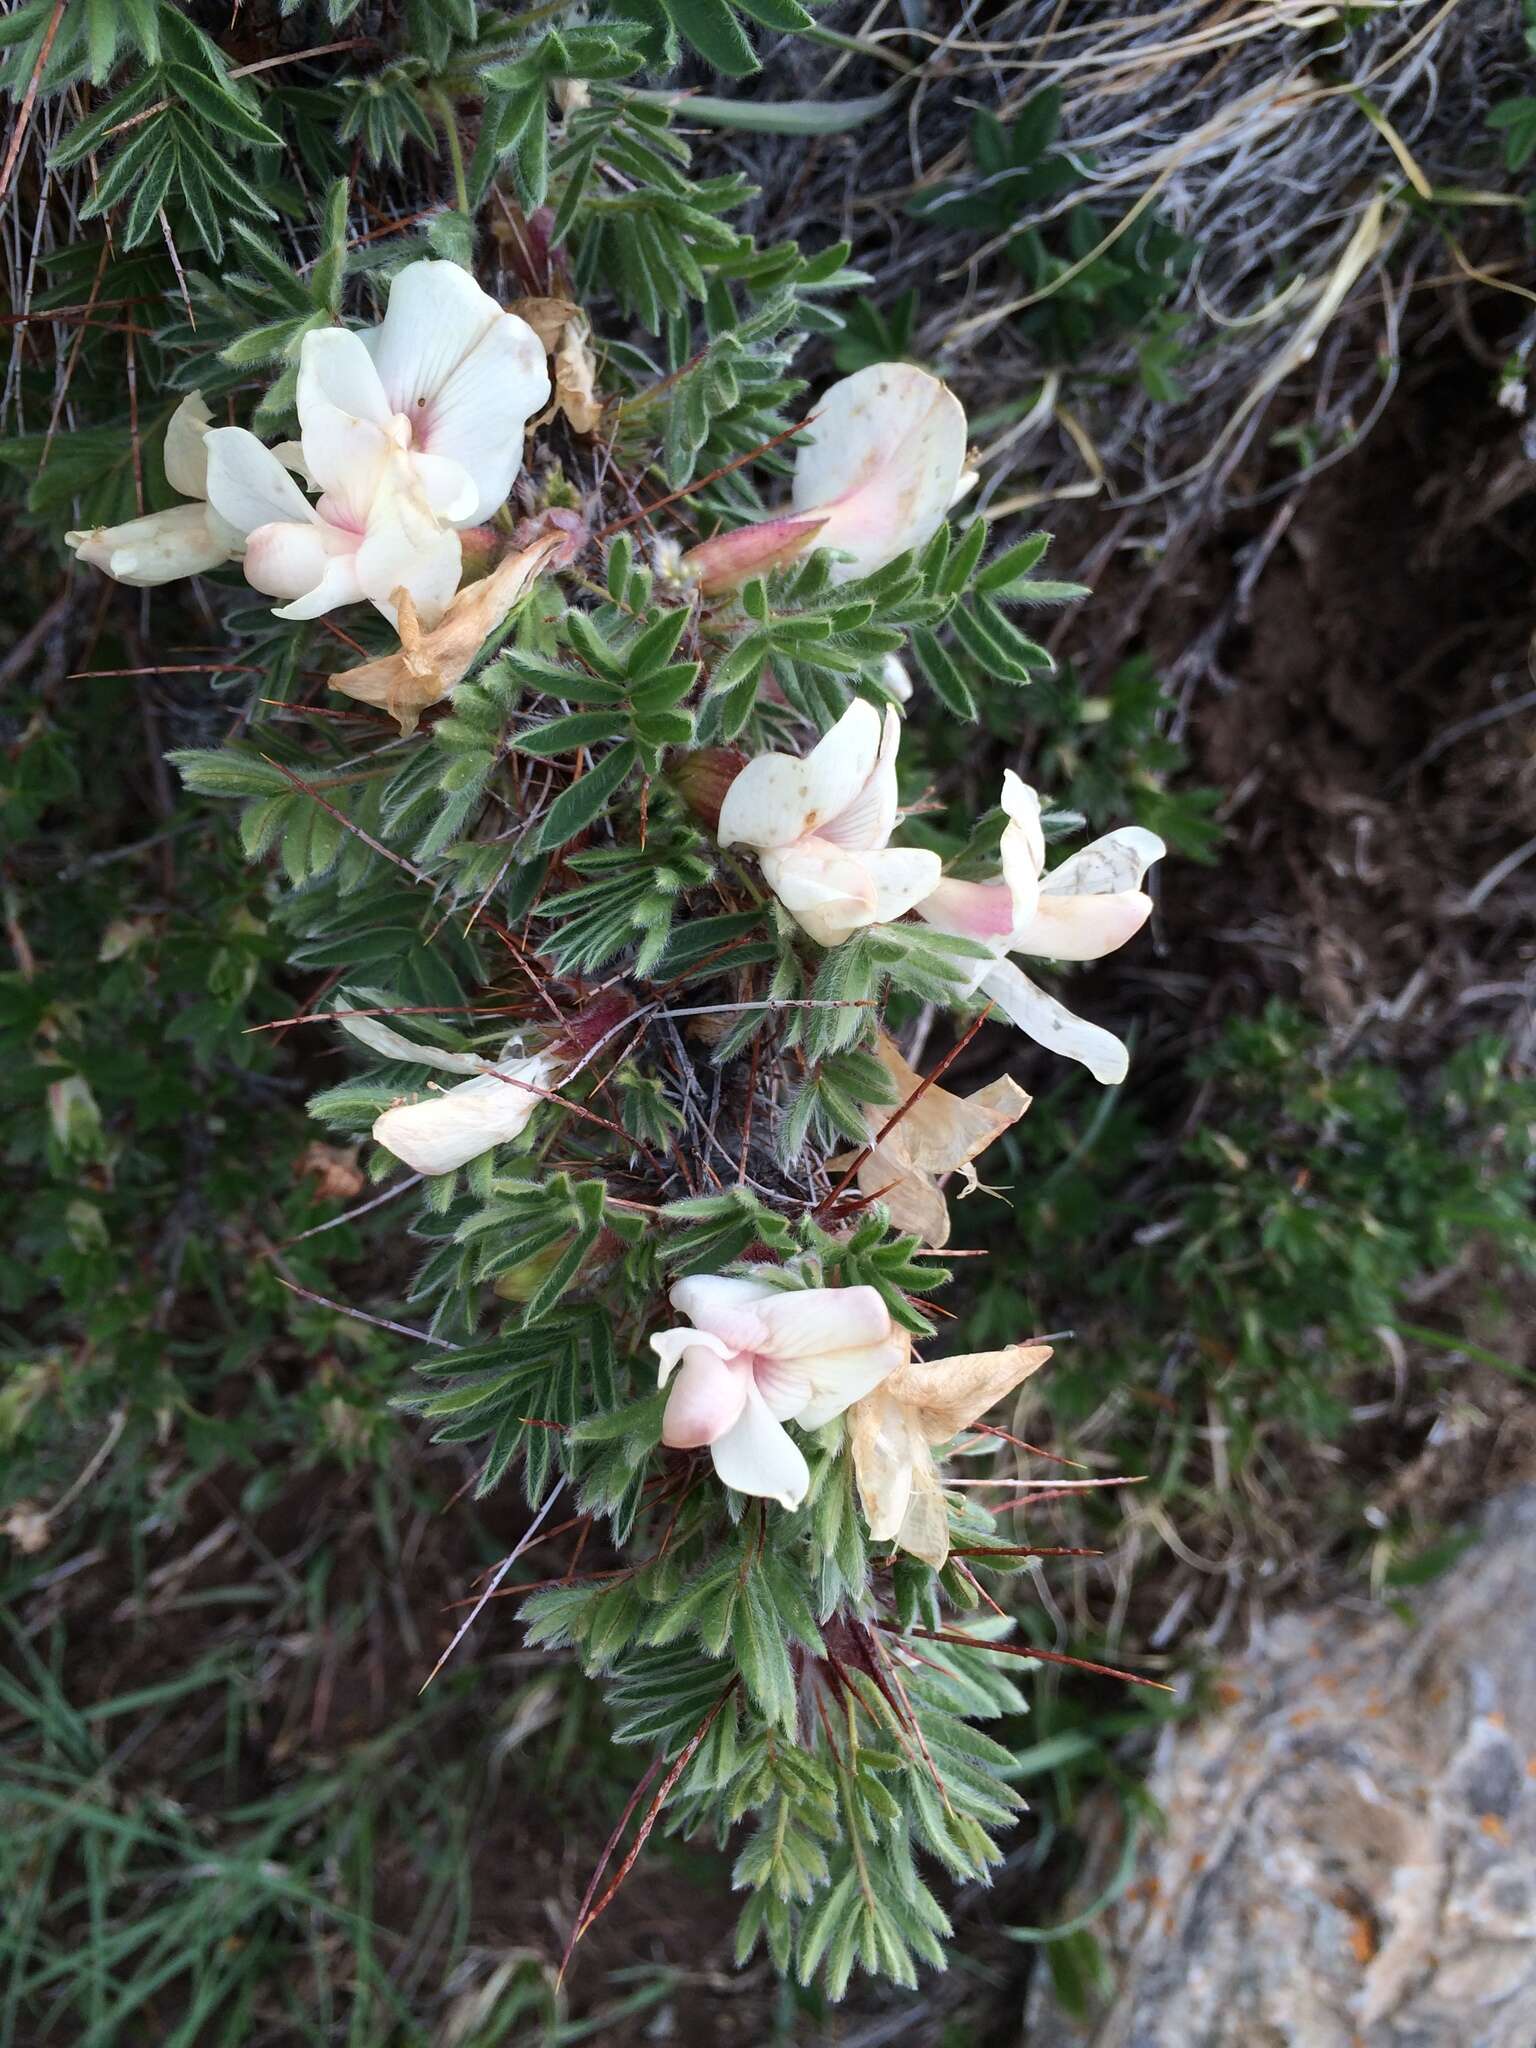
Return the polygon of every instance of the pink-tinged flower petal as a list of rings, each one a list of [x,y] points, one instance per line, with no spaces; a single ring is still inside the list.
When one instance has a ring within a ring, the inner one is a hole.
[[[809,1485],[809,1471],[803,1455],[771,1412],[755,1384],[748,1376],[745,1403],[738,1421],[710,1447],[715,1470],[724,1484],[749,1495],[776,1500],[789,1511],[801,1504]]]
[[[274,523],[317,523],[319,517],[280,460],[245,428],[211,428],[206,435],[208,501],[241,537]]]
[[[943,522],[964,468],[967,432],[963,407],[939,380],[910,364],[874,364],[831,386],[819,401],[817,416],[797,454],[792,506],[799,515],[825,514],[827,522],[816,543],[852,557],[833,566],[834,583],[872,574],[906,550],[924,545]]]
[[[648,1341],[659,1362],[658,1387],[665,1388],[672,1373],[690,1348],[702,1347],[720,1360],[728,1362],[739,1355],[732,1347],[710,1333],[685,1326],[652,1334]]]
[[[681,1366],[672,1382],[663,1417],[662,1441],[671,1448],[690,1449],[713,1445],[739,1422],[753,1383],[748,1361],[732,1363],[721,1359],[709,1347],[695,1342],[684,1351]]]
[[[845,1351],[881,1342],[892,1333],[892,1319],[883,1297],[870,1285],[778,1291],[758,1307],[764,1334],[760,1349],[775,1360],[810,1361],[824,1353]]]
[[[867,864],[869,856],[844,852],[830,842],[811,836],[784,850],[761,850],[758,857],[764,875],[779,900],[815,942],[829,948],[842,943],[852,932],[876,921],[879,895]]]
[[[548,402],[551,390],[544,345],[526,321],[504,311],[459,265],[425,260],[409,266],[394,279],[383,325],[364,334],[391,407],[411,421],[414,448],[456,461],[474,480],[478,499],[462,524],[476,524],[491,517],[506,500],[521,465],[526,422]]]
[[[373,1138],[418,1173],[430,1176],[452,1171],[489,1150],[520,1135],[542,1098],[523,1082],[544,1086],[545,1063],[536,1056],[477,1076],[453,1088],[383,1112],[373,1126]]]
[[[848,805],[818,828],[819,835],[849,850],[865,851],[885,847],[898,817],[898,792],[896,762],[901,732],[900,717],[889,707],[884,713],[879,751],[875,765],[861,790]]]
[[[722,1280],[710,1274],[696,1274],[692,1280],[679,1280],[672,1290],[672,1306],[723,1341],[729,1350],[746,1354],[762,1350],[762,1319],[757,1304],[773,1290],[751,1280]]]
[[[715,1329],[753,1307],[783,1292],[768,1280],[736,1280],[725,1274],[690,1274],[686,1280],[674,1280],[668,1291],[669,1302],[700,1329]],[[760,1325],[754,1321],[754,1340],[760,1331]]]
[[[812,1382],[811,1396],[793,1416],[801,1428],[808,1430],[819,1428],[865,1396],[902,1365],[910,1352],[909,1333],[895,1328],[884,1339],[871,1344],[805,1359],[803,1369]]]
[[[164,442],[163,457],[165,475],[170,487],[187,498],[205,500],[207,495],[207,454],[205,436],[211,424],[212,416],[199,391],[192,391],[180,402],[167,425]]]
[[[215,531],[206,506],[196,502],[112,526],[66,532],[64,539],[79,559],[99,569],[119,583],[146,589],[219,567],[232,556],[222,530]]]
[[[992,998],[1013,1023],[1034,1041],[1059,1054],[1083,1063],[1102,1085],[1116,1085],[1124,1080],[1129,1067],[1126,1046],[1109,1032],[1078,1017],[1033,983],[1009,961],[991,964],[980,985],[983,993]]]
[[[1013,895],[1005,883],[980,883],[943,879],[918,906],[920,916],[938,929],[986,944],[1005,941],[1014,929]]]
[[[1099,960],[1128,942],[1143,926],[1152,909],[1151,899],[1140,892],[1114,895],[1041,896],[1035,915],[1012,935],[1011,950],[1034,957],[1063,961]]]
[[[683,553],[679,566],[681,574],[710,596],[734,590],[751,578],[785,566],[803,553],[822,529],[823,519],[783,516],[715,535]]]
[[[860,856],[875,885],[875,922],[887,923],[899,918],[931,894],[941,881],[942,863],[938,854],[921,849],[883,847]]]
[[[428,631],[440,622],[457,589],[461,567],[461,548],[457,530],[431,515],[403,459],[397,457],[385,472],[371,505],[367,531],[357,554],[358,587],[393,623],[398,623],[397,595],[402,589],[410,596],[419,624]]]
[[[275,609],[275,615],[292,619],[312,618],[359,599],[361,593],[357,573],[357,537],[320,524],[278,522],[255,529],[248,537],[242,564],[249,584],[262,593],[289,601]]]
[[[338,326],[306,334],[301,345],[297,395],[305,467],[317,486],[333,501],[329,514],[340,524],[362,529],[388,455],[404,440],[404,427],[398,429],[370,353],[356,333]]]
[[[1122,828],[1094,840],[1042,879],[1041,895],[1068,896],[1118,895],[1138,889],[1148,869],[1166,854],[1165,844],[1156,834],[1135,826]]]
[[[753,759],[730,786],[720,810],[720,845],[746,844],[759,849],[788,847],[840,814],[857,799],[877,765],[882,737],[881,715],[865,700],[855,700],[834,727],[804,759],[770,752]]]

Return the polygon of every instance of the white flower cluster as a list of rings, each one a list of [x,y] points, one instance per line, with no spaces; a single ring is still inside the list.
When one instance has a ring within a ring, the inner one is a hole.
[[[421,261],[399,274],[380,326],[309,333],[301,345],[297,391],[301,441],[271,450],[241,427],[215,427],[198,393],[182,402],[165,435],[165,475],[187,503],[116,527],[67,535],[78,555],[123,582],[147,587],[239,560],[249,581],[295,620],[368,599],[400,627],[401,651],[331,680],[353,697],[387,707],[408,731],[423,707],[448,694],[517,597],[563,558],[564,536],[547,533],[461,592],[461,533],[499,512],[520,469],[528,423],[551,398],[544,339],[451,263]],[[1067,1010],[1026,976],[1010,955],[1088,962],[1121,946],[1140,929],[1152,907],[1140,884],[1164,845],[1134,826],[1105,835],[1048,873],[1038,796],[1011,770],[1003,776],[1000,875],[990,882],[946,878],[937,852],[890,845],[899,823],[899,713],[858,699],[805,758],[766,752],[744,765],[719,799],[719,845],[750,848],[779,903],[825,949],[909,913],[975,947],[975,967],[955,993],[986,995],[1025,1033],[1115,1084],[1126,1075],[1125,1045]],[[783,1424],[813,1431],[846,1413],[855,1471],[870,1530],[938,1566],[948,1555],[948,1517],[932,1454],[1035,1371],[1051,1354],[1037,1345],[918,1364],[880,1293],[868,1286],[798,1289],[776,1268],[753,1275],[688,1277],[669,1296],[688,1323],[651,1337],[668,1393],[662,1439],[675,1449],[707,1448],[724,1484],[798,1508],[811,1482],[806,1458]],[[825,391],[798,448],[789,509],[668,557],[672,586],[726,602],[743,583],[824,547],[837,584],[870,575],[929,540],[969,486],[966,416],[944,384],[911,364],[874,364]],[[420,1045],[366,1014],[343,1013],[345,1027],[380,1056],[461,1076],[384,1110],[373,1136],[420,1175],[446,1174],[518,1135],[570,1066],[570,1046],[506,1047],[497,1061]],[[1029,1107],[1029,1097],[1006,1077],[962,1098],[921,1080],[883,1035],[876,1051],[899,1096],[898,1109],[867,1108],[870,1143],[852,1161],[863,1194],[885,1200],[896,1224],[938,1247],[949,1233],[941,1180],[958,1171],[974,1187],[972,1160]],[[899,662],[886,662],[884,693],[905,703],[911,687]]]
[[[455,263],[424,260],[405,269],[394,282],[383,323],[361,331],[335,327],[310,333],[301,342],[297,396],[301,440],[271,450],[243,427],[215,427],[199,393],[183,401],[166,430],[166,478],[190,503],[113,527],[70,532],[65,538],[78,555],[121,582],[151,587],[239,560],[252,587],[279,600],[277,616],[305,620],[366,598],[397,623],[403,591],[422,627],[438,624],[458,589],[462,566],[460,531],[486,522],[505,503],[521,465],[527,422],[550,398],[544,346],[527,322],[502,308]]]

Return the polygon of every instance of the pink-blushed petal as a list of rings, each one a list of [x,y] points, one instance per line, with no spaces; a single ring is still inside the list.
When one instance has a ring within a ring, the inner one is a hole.
[[[716,1473],[724,1484],[746,1494],[776,1500],[789,1511],[801,1505],[809,1485],[809,1471],[803,1455],[779,1422],[774,1419],[754,1381],[748,1378],[745,1404],[735,1425],[713,1443],[711,1453]]]
[[[662,1441],[671,1448],[692,1449],[716,1444],[740,1419],[753,1382],[748,1362],[732,1363],[722,1360],[709,1348],[696,1342],[684,1350],[681,1366],[672,1382],[663,1417]]]
[[[803,1369],[813,1385],[810,1397],[793,1417],[806,1430],[818,1429],[864,1397],[904,1364],[910,1349],[910,1338],[907,1332],[895,1328],[883,1340],[860,1347],[816,1356],[803,1361]]]
[[[896,760],[901,734],[901,720],[892,708],[885,709],[879,751],[874,769],[853,801],[819,827],[819,835],[847,849],[863,851],[885,847],[899,814]]]
[[[383,326],[365,336],[392,407],[411,421],[414,448],[455,460],[474,480],[478,498],[460,524],[475,524],[491,517],[506,499],[521,465],[526,424],[548,401],[551,389],[544,345],[526,321],[504,310],[454,263],[426,261],[409,266],[394,279]]]
[[[480,1074],[456,1086],[412,1104],[393,1107],[382,1113],[373,1126],[373,1138],[418,1173],[430,1176],[452,1171],[487,1151],[520,1135],[542,1098],[507,1072]]]
[[[892,1334],[891,1314],[878,1290],[869,1286],[813,1288],[779,1292],[758,1307],[764,1333],[761,1350],[777,1361],[808,1361],[823,1353],[844,1351],[880,1342]]]
[[[941,382],[912,364],[874,364],[831,386],[818,402],[817,415],[797,453],[792,505],[798,515],[825,514],[827,522],[815,544],[847,554],[852,559],[834,564],[831,579],[839,584],[874,572],[908,549],[924,546],[944,519],[964,468],[967,434],[964,409]]]
[[[333,560],[355,554],[355,538],[349,546],[338,545],[336,530],[316,523],[279,521],[256,528],[248,538],[245,554],[246,576],[253,586],[267,595],[286,600],[301,598],[318,588]]]
[[[1013,894],[1004,883],[976,883],[945,878],[918,905],[920,915],[937,929],[988,944],[1005,942],[1015,927]]]
[[[279,522],[255,529],[247,538],[243,566],[252,588],[289,601],[274,609],[276,616],[292,619],[309,619],[359,599],[356,537],[325,525]]]
[[[206,435],[208,500],[215,510],[242,537],[273,523],[316,523],[319,517],[279,459],[246,429],[225,427],[210,429]]]
[[[707,595],[726,593],[751,578],[786,565],[803,553],[823,527],[822,520],[785,517],[768,519],[749,526],[713,536],[682,554],[679,571]]]
[[[227,529],[216,530],[203,503],[192,503],[109,527],[69,531],[63,538],[79,558],[126,585],[147,588],[217,568],[230,559],[232,550],[226,539]]]
[[[329,516],[348,526],[363,527],[388,454],[406,438],[406,428],[397,426],[369,351],[356,333],[336,326],[307,334],[301,345],[297,395],[304,461],[309,475],[332,502]]]
[[[1153,908],[1150,897],[1134,892],[1115,895],[1041,896],[1034,916],[1012,935],[1009,949],[1029,956],[1064,961],[1095,961],[1120,948],[1140,930]]]
[[[682,1327],[652,1334],[648,1341],[659,1361],[658,1386],[665,1388],[673,1371],[690,1348],[701,1347],[722,1361],[728,1361],[738,1356],[734,1349],[710,1333],[687,1327]]]
[[[368,528],[357,555],[357,578],[362,593],[394,622],[398,621],[397,595],[402,589],[410,596],[420,626],[429,630],[438,624],[457,590],[463,555],[457,531],[434,516],[426,506],[403,459],[399,458],[387,468],[370,508]]]
[[[812,1396],[812,1384],[805,1372],[797,1366],[774,1359],[760,1356],[754,1359],[752,1368],[758,1390],[774,1420],[784,1421],[796,1417]]]
[[[836,816],[856,800],[877,764],[883,731],[880,714],[865,700],[855,700],[831,730],[804,759],[772,753],[757,756],[731,783],[721,808],[719,834],[720,845],[746,844],[760,849],[788,847]]]
[[[929,896],[939,884],[942,876],[942,863],[938,854],[922,849],[882,847],[860,856],[875,884],[875,922],[886,923],[895,920]]]
[[[841,943],[854,931],[875,922],[878,912],[878,889],[868,863],[874,856],[846,852],[813,835],[781,851],[765,849],[758,854],[763,874],[782,904],[817,943],[828,948]]]
[[[1147,870],[1167,853],[1164,843],[1157,835],[1140,827],[1125,827],[1098,838],[1069,858],[1042,880],[1042,896],[1117,895],[1137,890]]]
[[[1001,838],[1000,855],[1004,881],[1012,895],[1016,928],[1034,913],[1045,859],[1045,847],[1038,794],[1011,770],[1004,773],[1001,801],[1009,820]]]
[[[1123,1081],[1128,1070],[1128,1052],[1123,1043],[1107,1031],[1080,1018],[1044,992],[1009,961],[991,964],[981,983],[982,992],[993,999],[1014,1024],[1036,1042],[1050,1050],[1085,1065],[1099,1083],[1112,1086]]]
[[[738,1280],[727,1274],[690,1274],[686,1280],[674,1280],[668,1291],[669,1302],[700,1329],[715,1329],[720,1320],[734,1317],[781,1292],[770,1280]],[[761,1327],[754,1320],[754,1331]]]
[[[166,479],[172,488],[187,498],[202,500],[207,496],[207,454],[205,436],[211,425],[212,415],[200,392],[194,390],[181,401],[167,425],[164,442],[163,460]]]

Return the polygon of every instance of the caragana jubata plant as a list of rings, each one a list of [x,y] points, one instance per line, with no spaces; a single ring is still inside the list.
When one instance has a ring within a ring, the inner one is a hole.
[[[293,268],[247,219],[222,224],[239,265],[185,274],[155,340],[165,404],[143,437],[151,511],[84,490],[68,541],[84,565],[143,589],[198,575],[233,649],[217,685],[246,703],[240,738],[174,758],[193,789],[241,800],[245,851],[273,863],[273,915],[316,993],[303,1021],[351,1049],[355,1071],[310,1104],[320,1125],[373,1137],[372,1171],[421,1249],[411,1300],[425,1355],[405,1402],[441,1440],[475,1446],[480,1490],[520,1485],[532,1526],[490,1591],[513,1594],[530,1643],[572,1647],[606,1692],[617,1740],[638,1747],[631,1840],[592,1881],[574,1947],[657,1825],[734,1844],[740,1947],[841,1995],[855,1966],[907,1984],[946,1956],[939,1873],[983,1877],[1021,1804],[986,1722],[1025,1711],[1033,1647],[1014,1643],[993,1591],[1032,1556],[1010,1519],[1029,1487],[1017,1440],[987,1421],[1051,1356],[1032,1336],[982,1354],[936,1332],[951,1190],[1030,1101],[1006,1073],[962,1094],[943,1082],[989,1016],[1115,1084],[1127,1051],[1015,963],[1093,961],[1133,939],[1152,908],[1141,884],[1163,845],[1133,823],[1052,864],[1047,841],[1073,824],[1006,768],[999,806],[947,861],[903,815],[926,779],[903,745],[905,707],[920,692],[964,720],[978,676],[1025,685],[1052,665],[1019,616],[1087,593],[1037,576],[1044,535],[989,554],[961,404],[936,376],[902,362],[807,387],[793,367],[812,338],[836,331],[847,250],[763,249],[728,223],[743,181],[694,178],[668,108],[625,81],[656,53],[650,16],[552,35],[528,36],[481,69],[451,37],[436,61],[479,118],[454,138],[456,204],[382,237],[359,228],[352,188],[335,181]],[[955,1020],[947,1055],[922,1057],[907,1026]],[[462,1656],[502,1614],[475,1609]]]

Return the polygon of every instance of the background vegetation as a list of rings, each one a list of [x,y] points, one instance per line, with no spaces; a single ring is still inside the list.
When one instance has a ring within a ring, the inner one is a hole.
[[[1221,11],[1192,5],[1148,30],[1105,10],[1014,7],[934,26],[798,8],[626,0],[580,24],[465,5],[222,8],[32,0],[5,13],[8,314],[3,875],[0,1097],[15,1224],[1,1253],[4,1622],[0,2042],[444,2043],[775,2039],[1010,2038],[1026,1968],[1092,1995],[1093,1929],[1062,1916],[1084,1796],[1106,1786],[1143,1825],[1135,1775],[1160,1711],[1110,1685],[1032,1675],[1028,1715],[999,1724],[1030,1807],[994,1889],[960,1888],[951,1976],[845,2006],[733,1964],[724,1863],[662,1831],[559,1985],[558,1960],[637,1772],[568,1652],[531,1649],[492,1608],[463,1656],[417,1696],[470,1590],[527,1523],[515,1491],[464,1499],[475,1465],[390,1404],[408,1378],[412,1250],[371,1199],[366,1151],[320,1133],[304,1102],[344,1075],[333,1048],[302,1028],[335,963],[292,964],[291,890],[326,852],[307,837],[246,860],[228,807],[183,787],[164,756],[239,735],[255,698],[325,707],[318,674],[277,664],[258,611],[116,590],[63,565],[61,526],[132,510],[184,371],[262,320],[221,376],[261,380],[391,234],[425,234],[452,254],[468,204],[515,273],[517,227],[605,163],[668,201],[597,217],[572,264],[622,389],[642,333],[691,360],[665,286],[729,219],[762,326],[722,330],[661,455],[682,482],[708,436],[745,451],[789,373],[784,337],[809,333],[796,375],[909,352],[955,378],[981,444],[988,519],[1056,526],[1055,567],[1098,593],[1049,632],[1062,665],[1027,691],[971,678],[996,754],[983,761],[924,679],[913,707],[936,783],[981,811],[1005,759],[1100,829],[1134,815],[1171,844],[1154,953],[1093,971],[1093,1012],[1136,1024],[1132,1082],[1107,1094],[1014,1053],[1037,1100],[956,1214],[967,1337],[1073,1330],[1010,1427],[1095,1476],[1146,1474],[1140,1486],[1040,1502],[1020,1540],[1101,1553],[1032,1562],[1016,1583],[1019,1628],[1042,1646],[1166,1669],[1190,1706],[1254,1612],[1345,1573],[1378,1594],[1453,1567],[1465,1511],[1531,1462],[1530,695],[1525,659],[1532,546],[1522,405],[1529,345],[1530,26],[1515,7],[1341,11],[1332,26],[1222,41]],[[1284,121],[1245,97],[1257,76],[1290,84]],[[337,177],[352,195],[326,241],[309,234]],[[552,80],[591,80],[591,106],[561,113]],[[995,1071],[997,1043],[967,1049],[956,1071]]]

